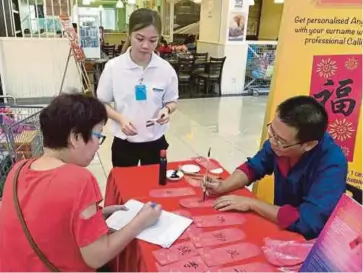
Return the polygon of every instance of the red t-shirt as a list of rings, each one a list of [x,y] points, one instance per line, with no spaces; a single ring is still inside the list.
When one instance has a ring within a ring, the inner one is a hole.
[[[96,180],[92,174],[86,169],[75,165],[67,164],[55,169],[46,171],[37,171],[29,169],[32,161],[28,161],[20,173],[18,184],[18,197],[27,226],[35,242],[48,259],[61,271],[96,271],[85,264],[78,248],[86,246],[108,233],[108,228],[102,216],[102,210],[97,211],[96,215],[87,220],[80,217],[81,213],[92,204],[102,202],[102,196]],[[2,204],[0,211],[0,272],[9,271],[49,271],[32,249],[23,231],[15,210],[13,198],[13,180],[14,174],[19,164],[17,164],[8,175],[4,190]]]
[[[162,45],[158,48],[158,51],[161,53],[172,53],[172,51],[171,47]]]

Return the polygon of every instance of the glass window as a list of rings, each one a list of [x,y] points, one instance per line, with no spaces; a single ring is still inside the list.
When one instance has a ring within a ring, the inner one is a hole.
[[[251,6],[250,5],[248,19],[247,36],[247,40],[257,40],[258,32],[260,21],[261,16],[262,0],[255,0],[255,4]]]
[[[104,8],[101,12],[101,25],[105,28],[103,29],[112,30],[116,30],[116,9],[114,8]]]

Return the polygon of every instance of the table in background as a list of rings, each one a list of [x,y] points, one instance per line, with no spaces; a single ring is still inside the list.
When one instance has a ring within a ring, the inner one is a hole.
[[[155,198],[149,196],[150,190],[163,187],[166,188],[185,187],[190,185],[183,179],[176,182],[168,181],[167,186],[158,186],[159,165],[150,165],[148,166],[121,168],[114,168],[109,175],[106,191],[105,200],[105,206],[125,203],[130,199],[136,199],[142,202],[154,201],[162,205],[164,210],[171,211],[183,209],[178,203],[181,198],[187,198],[189,197],[163,198]],[[113,272],[157,272],[156,261],[151,253],[161,247],[139,240],[135,239],[130,244],[119,256],[110,263]],[[263,246],[263,239],[266,237],[283,240],[304,240],[300,235],[280,229],[277,225],[253,213],[244,213],[246,221],[242,226],[227,226],[230,227],[239,227],[245,232],[246,236],[245,242],[253,243],[259,246]],[[193,216],[219,213],[211,208],[197,208],[189,210]],[[245,264],[252,262],[267,262],[263,254],[262,255],[232,264],[227,265]],[[174,162],[168,164],[168,169],[174,169],[183,164],[196,164],[190,160],[184,162]],[[233,194],[253,197],[252,193],[246,189],[235,191]],[[198,196],[202,196],[201,189],[193,187]],[[228,177],[229,173],[225,171],[220,176],[224,178]],[[215,228],[203,228],[207,231],[217,229]]]

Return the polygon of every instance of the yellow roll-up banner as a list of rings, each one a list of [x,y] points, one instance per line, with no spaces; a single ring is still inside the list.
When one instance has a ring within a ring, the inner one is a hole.
[[[349,163],[349,171],[347,179],[347,186],[348,194],[354,197],[358,202],[362,203],[362,129],[361,116],[362,94],[362,0],[285,0],[276,55],[276,61],[267,110],[265,120],[265,126],[273,119],[277,106],[286,99],[297,95],[311,95],[324,105],[329,114],[329,124],[328,131],[342,149],[346,156]],[[273,203],[273,177],[267,177],[254,185],[254,191],[258,197],[269,202]],[[263,129],[262,140],[267,138],[266,129]]]

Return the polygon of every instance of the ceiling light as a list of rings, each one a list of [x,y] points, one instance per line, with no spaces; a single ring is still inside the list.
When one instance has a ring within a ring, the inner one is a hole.
[[[116,4],[116,8],[124,8],[124,5],[122,1],[120,0],[118,0]]]
[[[251,6],[255,5],[255,1],[253,0],[249,0],[248,2],[250,3],[247,3]]]
[[[284,0],[274,0],[274,3],[277,4],[283,4],[284,2]]]

